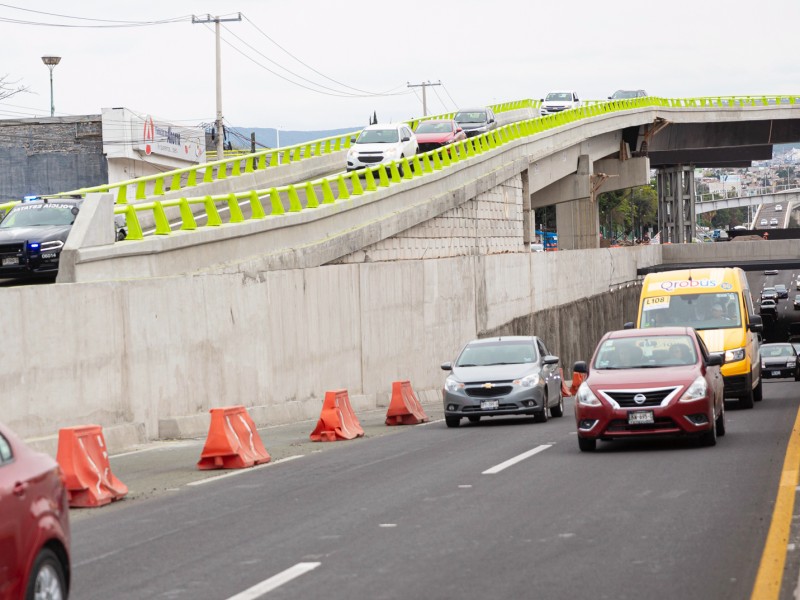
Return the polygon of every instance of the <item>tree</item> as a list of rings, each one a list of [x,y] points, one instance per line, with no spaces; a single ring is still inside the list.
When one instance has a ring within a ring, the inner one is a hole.
[[[29,93],[29,86],[18,86],[19,80],[15,81],[8,81],[8,74],[0,76],[0,101],[11,97],[20,93]]]

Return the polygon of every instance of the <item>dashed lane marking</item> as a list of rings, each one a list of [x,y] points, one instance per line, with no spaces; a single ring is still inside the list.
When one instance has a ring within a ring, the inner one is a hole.
[[[522,461],[551,447],[551,445],[540,445],[535,448],[521,454],[482,472],[482,474],[496,474]]]
[[[257,584],[238,594],[229,598],[228,600],[254,600],[263,596],[279,587],[300,576],[315,569],[322,564],[318,562],[309,562],[307,563],[299,563]]]
[[[201,485],[222,479],[251,472],[282,463],[302,458],[305,455],[294,455],[264,464],[244,469],[239,469],[216,476],[203,479],[187,483],[186,486],[192,486]]]

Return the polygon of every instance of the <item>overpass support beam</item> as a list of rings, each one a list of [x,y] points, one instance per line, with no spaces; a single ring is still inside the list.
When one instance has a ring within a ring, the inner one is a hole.
[[[565,184],[571,184],[571,190],[562,190],[562,197],[577,198],[573,200],[557,202],[556,207],[556,219],[559,249],[593,249],[599,247],[599,210],[592,191],[592,161],[588,155],[580,155],[578,161],[577,174],[565,180]]]
[[[659,169],[657,177],[658,203],[658,223],[662,243],[684,243],[691,242],[695,236],[696,223],[694,170],[693,166],[678,165]]]

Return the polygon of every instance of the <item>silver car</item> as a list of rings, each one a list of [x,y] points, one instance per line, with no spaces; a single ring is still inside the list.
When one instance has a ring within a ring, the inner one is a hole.
[[[464,347],[454,363],[443,363],[440,368],[451,373],[444,383],[443,398],[445,418],[447,427],[459,427],[461,418],[466,417],[472,422],[477,422],[485,416],[532,415],[535,422],[546,422],[550,416],[561,417],[564,409],[558,356],[550,355],[541,339],[535,336],[508,336],[473,340]]]

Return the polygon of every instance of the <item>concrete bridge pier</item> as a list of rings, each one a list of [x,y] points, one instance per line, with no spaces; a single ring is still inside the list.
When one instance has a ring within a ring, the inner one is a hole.
[[[695,197],[694,166],[676,165],[658,169],[657,180],[658,204],[658,222],[662,243],[684,243],[691,242],[695,236],[696,213],[695,208]]]

